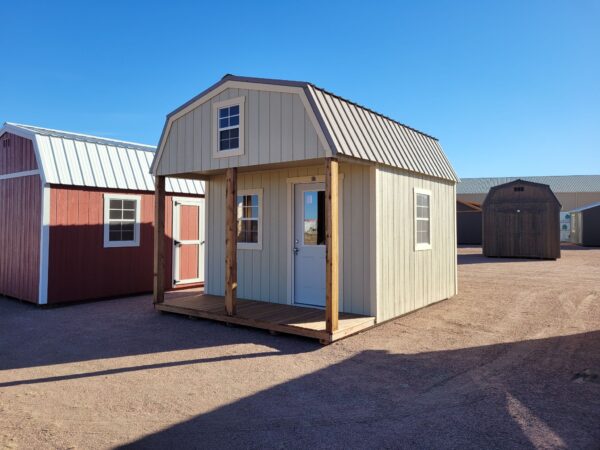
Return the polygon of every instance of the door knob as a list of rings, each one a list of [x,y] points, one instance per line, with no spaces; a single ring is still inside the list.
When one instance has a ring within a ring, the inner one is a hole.
[[[297,255],[299,251],[300,250],[296,247],[293,248],[294,255]]]

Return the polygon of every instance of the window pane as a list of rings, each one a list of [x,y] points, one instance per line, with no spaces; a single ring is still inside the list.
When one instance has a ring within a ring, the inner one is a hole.
[[[229,137],[232,138],[238,138],[239,136],[239,129],[237,128],[228,130],[229,132]]]
[[[417,205],[420,206],[429,207],[429,195],[425,194],[418,193],[417,196]]]
[[[239,105],[234,105],[230,107],[229,110],[230,115],[239,115]]]
[[[229,120],[229,126],[235,126],[239,125],[239,116],[232,116]]]
[[[122,218],[122,211],[120,210],[110,210],[109,213],[109,218],[112,220],[116,219],[117,220],[123,219]]]
[[[429,217],[429,210],[427,207],[417,206],[417,217],[419,218],[423,218],[428,219]]]
[[[109,241],[113,242],[116,241],[121,241],[121,234],[120,230],[118,231],[110,231],[109,234]]]
[[[229,139],[230,135],[230,130],[223,130],[221,131],[220,132],[220,140],[225,140]]]
[[[324,191],[308,191],[304,193],[304,245],[325,245],[325,221],[324,214],[325,210],[324,205],[325,195]]]
[[[126,220],[135,220],[135,211],[133,210],[125,210],[127,211],[123,211],[123,216],[122,218]]]
[[[109,205],[110,209],[122,209],[123,201],[118,199],[111,199]]]
[[[134,239],[134,234],[133,230],[131,231],[125,231],[125,229],[122,233],[122,241],[133,241]]]
[[[134,200],[124,200],[123,203],[123,208],[129,210],[135,210],[136,205],[136,201]]]
[[[228,119],[226,118],[223,118],[219,119],[219,127],[221,128],[228,127],[229,125]]]
[[[231,139],[229,142],[229,148],[231,149],[235,149],[239,148],[239,142],[238,138],[234,138],[236,139]]]
[[[230,148],[229,145],[229,141],[228,139],[224,139],[220,141],[220,144],[219,149],[222,150],[227,150]]]
[[[220,118],[227,117],[229,114],[229,108],[221,108],[219,111],[219,116]]]

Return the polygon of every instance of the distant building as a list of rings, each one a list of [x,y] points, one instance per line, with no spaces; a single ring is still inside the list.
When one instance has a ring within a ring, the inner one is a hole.
[[[596,202],[600,202],[600,175],[575,175],[571,176],[547,176],[480,178],[462,178],[457,187],[457,199],[461,201],[483,203],[487,194],[492,187],[514,181],[518,179],[538,183],[549,185],[555,195],[562,206],[562,211],[567,212],[580,207]]]

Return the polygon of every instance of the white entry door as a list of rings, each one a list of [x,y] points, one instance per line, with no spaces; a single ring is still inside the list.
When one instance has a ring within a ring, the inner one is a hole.
[[[307,305],[324,307],[326,299],[325,284],[326,278],[325,263],[326,256],[325,233],[325,183],[311,183],[309,184],[295,184],[294,189],[294,231],[293,235],[294,297],[294,303]]]
[[[173,286],[192,283],[204,282],[204,263],[205,239],[204,220],[205,208],[204,199],[182,198],[174,198],[173,203]]]

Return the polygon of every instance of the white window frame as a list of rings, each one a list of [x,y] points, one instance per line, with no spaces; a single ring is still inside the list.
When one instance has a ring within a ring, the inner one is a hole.
[[[244,113],[245,97],[242,96],[222,101],[213,103],[212,109],[213,127],[213,158],[221,158],[226,157],[239,156],[244,154]],[[226,107],[234,106],[239,105],[239,148],[234,149],[219,151],[219,110]]]
[[[432,247],[432,235],[433,237],[432,228],[432,194],[430,190],[423,189],[419,188],[414,188],[414,195],[413,199],[414,205],[414,243],[415,251],[419,251],[430,250]],[[420,194],[429,195],[429,219],[422,219],[418,218],[417,211],[417,195]],[[418,243],[417,232],[417,222],[420,220],[427,220],[429,223],[429,243]]]
[[[253,195],[258,195],[258,242],[254,243],[238,242],[237,247],[238,250],[262,250],[262,233],[263,211],[263,189],[249,189],[245,190],[241,190],[237,191],[236,196]],[[237,215],[237,206],[236,209],[236,233],[237,231],[237,223],[239,219]],[[237,205],[237,196],[236,198],[236,207]]]
[[[141,211],[141,195],[119,194],[104,194],[104,215],[103,219],[104,229],[104,248],[135,247],[140,247],[140,233]],[[110,241],[109,229],[110,221],[110,200],[132,200],[136,201],[136,214],[134,226],[134,240],[130,241]]]

